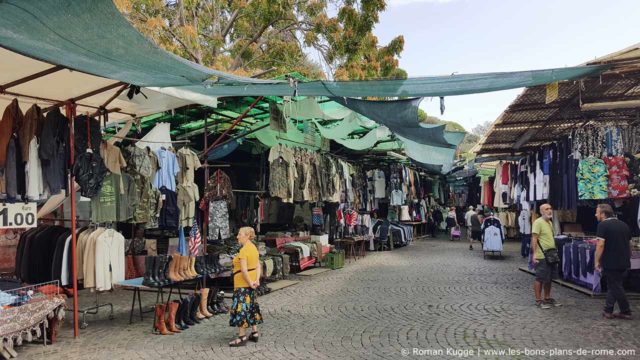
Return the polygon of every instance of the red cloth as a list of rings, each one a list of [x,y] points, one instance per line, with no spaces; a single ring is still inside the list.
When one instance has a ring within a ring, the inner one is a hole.
[[[510,164],[508,163],[504,163],[502,164],[501,179],[501,184],[506,185],[508,185],[510,180]]]
[[[630,196],[629,191],[628,177],[630,173],[624,157],[620,156],[615,156],[613,157],[604,157],[603,160],[608,167],[609,181],[609,198],[617,199],[618,198],[626,198]]]

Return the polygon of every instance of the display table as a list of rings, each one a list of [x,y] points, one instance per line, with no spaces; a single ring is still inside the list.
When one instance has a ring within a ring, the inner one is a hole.
[[[413,229],[414,237],[416,237],[423,236],[423,232],[419,231],[422,227],[422,225],[426,225],[427,224],[419,221],[401,221],[400,223],[407,225],[411,225]]]
[[[174,287],[177,291],[179,296],[182,297],[181,289],[181,285],[194,281],[198,282],[204,279],[204,275],[199,275],[195,278],[186,280],[179,282],[173,282],[169,284],[157,287],[154,287],[143,285],[144,277],[139,277],[119,282],[116,284],[124,290],[131,291],[133,292],[133,296],[130,314],[130,325],[133,321],[133,316],[135,309],[136,297],[138,303],[140,319],[142,322],[143,318],[143,313],[148,313],[154,310],[146,311],[142,311],[141,299],[140,295],[142,291],[147,292],[156,292],[156,303],[165,303],[164,298],[164,291],[167,287],[169,291],[166,303],[168,305],[170,302]],[[211,273],[210,278],[230,276],[231,272],[227,271],[216,275],[212,274]]]

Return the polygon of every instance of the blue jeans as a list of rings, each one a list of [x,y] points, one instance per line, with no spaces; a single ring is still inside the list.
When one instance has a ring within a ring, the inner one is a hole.
[[[522,234],[521,237],[521,256],[524,258],[528,258],[528,257],[530,253],[531,235],[529,233],[528,235]]]

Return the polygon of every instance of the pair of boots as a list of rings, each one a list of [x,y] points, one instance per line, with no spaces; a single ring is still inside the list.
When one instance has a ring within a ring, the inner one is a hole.
[[[227,305],[225,304],[224,299],[224,292],[220,291],[216,288],[211,288],[209,292],[209,296],[207,300],[207,305],[209,313],[218,314],[228,313],[229,309]]]
[[[158,287],[167,285],[171,283],[171,281],[167,276],[167,270],[170,260],[170,256],[166,255],[160,255],[156,256],[145,256],[145,271],[142,285],[153,287]]]
[[[195,268],[196,264],[196,260],[194,257],[182,256],[176,254],[171,257],[171,261],[169,267],[169,272],[168,277],[174,282],[178,282],[186,280],[192,279],[198,276]]]
[[[207,311],[207,301],[209,294],[209,289],[202,289],[200,293],[193,294],[181,300],[175,300],[168,304],[166,308],[164,304],[156,304],[155,312],[154,333],[164,335],[173,335],[189,328],[189,327],[199,323],[205,319],[214,316]],[[165,320],[165,313],[167,316]]]

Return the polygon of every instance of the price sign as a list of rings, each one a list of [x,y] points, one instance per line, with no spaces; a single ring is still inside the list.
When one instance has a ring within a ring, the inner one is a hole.
[[[7,228],[29,228],[37,226],[36,216],[37,210],[37,203],[16,203],[14,204],[6,204],[0,205],[0,229]]]

